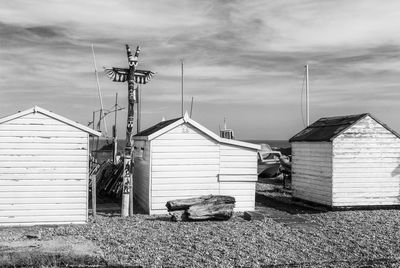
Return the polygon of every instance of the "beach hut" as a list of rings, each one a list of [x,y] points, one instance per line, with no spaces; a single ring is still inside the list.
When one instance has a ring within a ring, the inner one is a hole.
[[[333,207],[387,206],[400,204],[400,142],[399,135],[387,126],[369,114],[356,115],[322,118],[300,132],[289,140],[292,147],[292,181],[293,197]]]
[[[61,116],[36,106],[30,109],[0,119],[0,225],[22,225],[86,223],[88,214],[88,181],[89,135],[101,136],[100,133]]]
[[[187,114],[183,117],[161,122],[139,133],[133,137],[135,146],[134,151],[134,194],[139,204],[150,214],[159,214],[168,213],[165,205],[168,200],[193,197],[203,195],[229,195],[235,197],[236,201],[235,211],[255,210],[255,189],[257,178],[257,150],[261,149],[259,145],[228,139],[222,138],[193,120]]]

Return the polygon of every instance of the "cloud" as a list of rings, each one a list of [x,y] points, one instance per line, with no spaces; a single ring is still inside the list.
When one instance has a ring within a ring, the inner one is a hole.
[[[61,113],[78,121],[86,121],[99,105],[90,44],[95,44],[97,67],[127,67],[125,43],[142,46],[138,68],[158,72],[153,80],[143,87],[144,122],[155,122],[165,115],[175,116],[180,113],[180,59],[185,61],[185,98],[195,97],[198,117],[205,124],[215,125],[220,113],[235,115],[232,124],[238,127],[245,137],[262,138],[269,135],[267,130],[258,126],[265,116],[268,120],[272,138],[287,137],[302,124],[299,116],[301,91],[304,73],[304,64],[310,64],[311,109],[313,118],[333,114],[363,112],[367,109],[373,111],[385,111],[400,112],[395,102],[398,95],[400,67],[400,38],[397,33],[400,20],[400,4],[393,0],[382,3],[374,0],[350,1],[285,0],[281,1],[224,1],[220,0],[200,1],[129,1],[125,0],[107,1],[40,1],[18,0],[1,2],[0,7],[0,60],[0,91],[2,102],[0,114],[8,114],[21,104],[20,110],[37,104]],[[125,103],[126,85],[122,83],[112,83],[100,72],[100,80],[105,106],[112,106],[116,91],[120,94],[121,104]],[[400,129],[400,124],[387,112],[379,114],[392,120],[388,124]],[[125,122],[122,112],[121,125]],[[198,113],[213,113],[202,116]],[[283,127],[280,118],[287,126]]]

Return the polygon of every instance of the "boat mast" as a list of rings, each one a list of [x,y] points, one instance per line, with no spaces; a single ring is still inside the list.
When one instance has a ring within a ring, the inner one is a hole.
[[[181,62],[181,115],[183,118],[184,114],[184,72],[183,74],[184,70],[184,63],[182,59]]]
[[[306,79],[306,126],[308,127],[310,125],[309,108],[309,70],[308,65],[305,65]]]

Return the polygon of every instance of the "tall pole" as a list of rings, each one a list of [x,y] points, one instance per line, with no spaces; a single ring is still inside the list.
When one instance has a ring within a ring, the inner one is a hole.
[[[183,60],[181,60],[181,115],[183,118],[184,114],[184,77],[183,79],[184,75],[183,71],[184,65]]]
[[[106,136],[108,136],[107,131],[107,127],[106,123],[105,118],[103,115],[103,110],[104,110],[102,98],[101,90],[99,81],[97,68],[95,54],[94,50],[94,46],[92,43],[92,48],[93,60],[95,72],[96,80],[98,91],[99,96],[100,100],[101,107],[100,114],[100,120],[103,118],[105,130]]]
[[[141,128],[141,92],[140,85],[138,85],[137,88],[137,133],[139,133]]]
[[[132,149],[133,145],[132,132],[134,124],[134,105],[136,100],[135,91],[137,88],[137,84],[146,84],[155,73],[151,71],[141,70],[135,70],[138,63],[138,58],[140,50],[139,46],[137,47],[134,55],[133,56],[129,45],[126,45],[127,57],[128,57],[129,69],[123,68],[105,68],[105,72],[110,79],[115,82],[128,82],[128,105],[127,118],[126,141],[124,152],[124,162],[122,193],[121,212],[121,216],[125,217],[129,215],[133,216],[133,168]]]
[[[190,114],[190,118],[192,118],[193,105],[194,97],[192,97],[191,102]]]
[[[130,199],[133,204],[132,181],[133,177],[132,174],[132,168],[133,164],[131,155],[133,146],[132,133],[134,122],[134,115],[135,91],[136,87],[135,76],[136,65],[137,65],[140,48],[137,47],[135,55],[133,56],[131,51],[129,45],[126,45],[127,54],[129,66],[128,83],[128,107],[127,120],[126,141],[124,161],[123,188],[122,198],[121,215],[122,217],[126,217],[129,214],[133,215],[133,208],[129,209]]]
[[[310,124],[309,107],[309,70],[308,65],[305,65],[306,77],[306,126],[308,127]]]
[[[113,163],[116,164],[117,164],[117,157],[116,159],[117,153],[118,144],[117,137],[117,119],[118,97],[118,93],[116,93],[116,96],[114,110],[114,118],[113,135]]]

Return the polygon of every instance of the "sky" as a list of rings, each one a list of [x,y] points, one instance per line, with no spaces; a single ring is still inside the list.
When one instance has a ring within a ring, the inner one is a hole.
[[[127,107],[127,84],[111,82],[102,71],[103,67],[127,67],[125,44],[141,47],[138,69],[151,70],[157,73],[148,84],[142,86],[142,129],[159,122],[163,117],[167,119],[181,116],[181,60],[184,60],[184,109],[189,111],[192,97],[194,101],[192,118],[216,133],[226,117],[228,127],[235,129],[236,139],[288,139],[304,128],[304,65],[308,63],[310,75],[310,122],[322,117],[369,112],[400,133],[400,121],[397,116],[400,112],[400,36],[400,0],[356,0],[352,1],[288,0],[275,1],[259,0],[244,1],[212,0],[160,0],[152,1],[118,0],[109,1],[99,0],[40,0],[0,1],[0,117],[6,116],[36,105],[86,125],[92,120],[92,113],[100,108],[100,104],[94,71],[91,44],[94,45],[104,108],[112,109],[117,92],[120,107]],[[118,112],[118,136],[125,137],[126,109]],[[111,114],[106,117],[109,135],[115,117]]]

